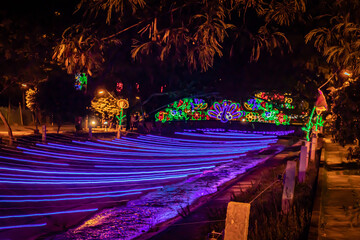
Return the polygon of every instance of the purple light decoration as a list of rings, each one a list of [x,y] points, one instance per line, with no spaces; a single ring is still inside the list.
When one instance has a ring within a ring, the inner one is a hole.
[[[57,212],[41,213],[34,214],[16,215],[4,216],[0,216],[0,219],[17,218],[29,217],[36,216],[56,215],[59,214],[77,213],[88,212],[96,211],[99,209],[95,208],[92,208],[94,209],[85,209],[79,210],[61,211]]]
[[[262,161],[261,159],[240,159],[248,150],[261,149],[276,141],[276,137],[266,136],[259,132],[252,132],[248,134],[232,132],[223,133],[211,133],[203,134],[204,140],[191,134],[191,139],[162,137],[149,135],[136,138],[127,138],[111,141],[53,143],[32,145],[28,147],[17,147],[27,154],[24,158],[20,154],[14,158],[1,157],[7,161],[6,165],[1,164],[0,183],[9,183],[11,187],[30,190],[28,195],[24,192],[16,196],[6,195],[0,195],[0,202],[13,203],[21,203],[62,202],[64,208],[73,201],[79,201],[83,199],[98,199],[105,198],[124,197],[131,194],[139,194],[147,190],[156,190],[143,196],[140,200],[130,201],[126,209],[133,212],[129,215],[118,214],[122,207],[116,209],[119,220],[124,222],[124,230],[106,231],[110,239],[129,239],[141,232],[145,225],[146,230],[153,225],[176,215],[178,209],[186,203],[191,203],[201,196],[214,192],[220,184],[233,178]],[[43,209],[31,214],[8,216],[2,218],[15,218],[61,214],[67,211],[49,212]],[[54,162],[59,161],[60,163],[48,165],[35,161],[39,157],[45,157],[42,161]],[[67,190],[74,186],[82,191],[78,193]],[[44,190],[51,189],[51,192],[37,192],[40,188]],[[230,108],[231,104],[226,108],[232,113],[236,110]],[[178,182],[173,185],[163,187],[170,182]],[[148,222],[144,215],[149,216],[152,222]],[[195,102],[194,106],[201,105],[201,101]],[[160,203],[164,207],[157,207],[155,203]],[[102,224],[97,232],[101,234]],[[122,238],[118,233],[128,235]],[[200,181],[208,185],[199,185]],[[135,222],[145,223],[139,226]],[[178,192],[186,192],[184,196]],[[9,156],[15,156],[13,151]],[[32,168],[28,168],[30,162]],[[111,187],[111,191],[105,189]]]
[[[215,118],[219,120],[223,123],[225,123],[231,120],[240,118],[242,116],[242,112],[240,111],[236,111],[237,107],[237,105],[236,103],[232,103],[228,101],[224,100],[221,105],[217,102],[214,103],[214,109],[216,110],[210,110],[208,111],[208,115],[213,118]]]
[[[39,227],[46,226],[46,223],[42,223],[40,224],[30,224],[18,225],[8,226],[4,226],[0,227],[0,230],[13,229],[22,228],[35,227]]]

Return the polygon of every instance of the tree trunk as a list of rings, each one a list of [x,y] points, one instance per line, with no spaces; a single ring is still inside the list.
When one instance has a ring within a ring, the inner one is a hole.
[[[23,120],[22,107],[20,101],[19,103],[19,108],[20,120],[22,127],[24,124]]]
[[[13,140],[13,136],[11,128],[6,119],[3,115],[1,111],[0,112],[0,117],[6,127],[8,131],[9,139],[9,144],[12,145]]]
[[[33,118],[35,126],[35,128],[34,133],[37,134],[39,133],[38,125],[38,121],[36,111],[37,110],[33,111]]]
[[[58,127],[57,130],[57,134],[59,134],[60,129],[62,121],[61,117],[59,114],[57,117],[57,123]]]
[[[61,123],[59,121],[58,124],[57,133],[58,135],[61,127]]]

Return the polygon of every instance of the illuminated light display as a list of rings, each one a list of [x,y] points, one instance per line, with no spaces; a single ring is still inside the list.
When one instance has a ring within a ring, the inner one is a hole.
[[[100,168],[111,168],[109,169],[118,168],[167,168],[182,167],[193,166],[212,165],[222,163],[230,162],[233,159],[229,159],[229,160],[216,161],[212,161],[203,163],[199,162],[195,163],[177,164],[165,165],[157,165],[155,166],[151,165],[133,166],[117,166],[111,165],[113,166],[103,165],[96,165],[93,167]]]
[[[1,225],[0,230],[13,229],[22,228],[37,227],[41,227],[46,226],[46,223],[42,223],[40,224],[28,224],[20,225],[6,226],[2,226]]]
[[[57,149],[69,151],[88,153],[90,150],[94,152],[92,153],[99,154],[113,155],[130,156],[152,156],[156,157],[173,156],[178,156],[176,157],[185,156],[204,156],[208,155],[208,151],[203,150],[192,153],[188,153],[182,152],[176,153],[172,152],[168,153],[163,153],[155,151],[149,152],[127,152],[111,150],[98,150],[86,148],[77,147],[73,147],[66,145],[55,144],[51,145],[48,145],[47,148]],[[252,147],[250,146],[247,148],[229,149],[228,154],[232,153],[236,154],[237,153],[242,153],[246,151]],[[213,155],[222,155],[223,153],[220,148],[219,150],[209,150],[213,152]],[[39,146],[44,146],[41,144],[36,144]]]
[[[270,101],[276,101],[286,103],[292,104],[293,100],[290,93],[281,94],[277,93],[259,92],[257,93],[256,93],[253,95],[257,98]]]
[[[123,89],[123,83],[121,82],[117,82],[116,85],[116,90],[119,94]]]
[[[85,73],[79,74],[81,73],[79,73],[75,75],[75,89],[78,90],[82,90],[83,86],[86,85],[87,85],[87,81],[88,81]]]
[[[180,175],[173,175],[157,177],[152,177],[133,179],[118,179],[103,181],[105,180],[99,180],[95,181],[91,180],[87,181],[75,181],[77,180],[61,181],[58,180],[54,181],[36,181],[27,179],[25,180],[0,180],[0,183],[22,184],[26,184],[33,185],[31,184],[48,185],[61,185],[66,184],[70,185],[77,184],[99,184],[120,183],[138,182],[149,181],[155,181],[153,182],[164,180],[168,180],[188,177],[188,174],[182,174]],[[201,173],[200,171],[196,173],[193,174],[197,174]]]
[[[314,113],[316,108],[317,107],[314,107],[309,117],[308,123],[307,123],[305,127],[302,128],[302,130],[306,132],[306,135],[307,141],[310,141],[310,134],[311,130],[313,127],[314,126],[312,122]]]
[[[131,195],[141,194],[141,192],[133,192],[129,193],[120,194],[112,195],[100,195],[81,197],[63,198],[59,198],[39,199],[26,199],[16,200],[18,199],[12,200],[0,200],[1,203],[16,203],[35,202],[50,202],[69,201],[77,200],[94,199],[102,198],[115,197],[119,197]],[[0,216],[0,219],[5,217]],[[28,218],[31,215],[27,215]],[[48,215],[50,214],[45,214]]]
[[[83,142],[85,143],[78,142],[81,144],[93,146],[101,146],[114,149],[122,149],[133,150],[143,152],[162,152],[166,153],[170,151],[175,146],[180,150],[184,151],[193,149],[194,148],[190,146],[192,145],[181,144],[169,146],[158,146],[154,147],[153,145],[149,147],[149,146],[141,144],[142,143],[132,146],[126,147],[119,145],[115,146],[111,146],[117,143],[106,144],[108,145],[98,143],[88,142]],[[211,149],[205,150],[207,149],[203,149],[203,151],[208,151],[213,152],[214,149],[218,149],[219,148],[224,149],[231,148],[235,145],[227,145],[225,146],[211,146]],[[248,143],[243,143],[241,144],[237,144],[238,148],[245,147],[251,144]],[[201,147],[206,147],[205,145],[201,145]],[[159,143],[155,141],[157,145]]]
[[[159,112],[155,115],[156,121],[167,122],[171,121],[188,120],[208,120],[210,119],[207,114],[207,110],[208,104],[202,99],[194,98],[196,99],[185,98],[178,101],[176,101],[166,107],[165,110]]]
[[[328,106],[327,105],[326,99],[323,93],[319,88],[318,91],[319,95],[315,103],[316,111],[319,116],[322,112],[323,112],[327,110]]]
[[[232,133],[235,134],[241,133],[245,134],[249,134],[250,136],[253,134],[272,135],[277,136],[282,135],[286,135],[291,134],[295,132],[295,130],[279,131],[251,131],[239,130],[235,130],[231,129],[227,130],[223,128],[197,128],[195,129],[184,129],[184,132],[192,132],[201,131],[205,133],[212,134],[219,134],[226,133],[231,135]]]
[[[321,117],[322,112],[326,111],[328,106],[326,100],[326,99],[323,93],[319,88],[318,91],[319,95],[316,101],[307,123],[302,129],[303,130],[306,132],[306,137],[307,141],[310,141],[310,134],[314,127],[315,132],[317,132],[319,127],[321,127],[324,125],[324,121],[322,119],[322,115]],[[314,119],[314,116],[315,110],[317,115],[315,120],[315,124],[313,123]]]
[[[103,176],[110,175],[116,175],[114,176],[121,175],[141,175],[145,174],[162,173],[168,173],[177,172],[190,171],[206,169],[212,168],[215,166],[204,166],[206,167],[201,167],[182,169],[162,170],[148,171],[128,172],[129,171],[123,172],[70,172],[50,171],[46,171],[36,170],[24,169],[14,168],[0,167],[1,170],[6,170],[22,172],[34,173],[43,174],[51,174],[72,175],[99,175]]]
[[[126,190],[115,191],[105,192],[100,192],[82,193],[72,193],[58,194],[54,194],[48,195],[50,194],[44,195],[0,195],[1,198],[8,198],[6,197],[15,198],[33,198],[50,197],[54,197],[69,196],[76,195],[80,196],[85,195],[102,195],[100,194],[106,195],[114,193],[134,192],[138,191],[136,192],[151,190],[162,188],[161,186],[157,187],[153,187],[140,189]]]
[[[221,160],[230,159],[234,158],[230,156],[218,157],[210,156],[206,158],[193,157],[192,159],[180,159],[164,158],[160,160],[142,159],[132,159],[133,162],[138,163],[157,163],[166,162],[170,161],[174,163],[183,162],[200,162],[204,161]],[[79,157],[78,158],[76,154],[72,155],[68,154],[65,156],[70,160],[80,161],[91,162],[99,162],[97,161],[113,163],[116,162],[122,162],[126,163],[130,161],[127,159],[112,158],[100,157],[102,158],[96,157]],[[37,150],[24,150],[24,153],[32,155],[42,156],[46,157],[57,158],[63,158],[65,154],[60,154],[56,155],[53,153],[49,154],[45,154],[48,152]]]
[[[266,136],[261,135],[257,136],[250,136],[248,137],[235,134],[237,135],[230,136],[226,134],[222,135],[218,134],[214,135],[203,134],[199,133],[191,133],[179,132],[175,132],[175,134],[180,135],[192,136],[201,137],[214,138],[239,139],[259,139],[258,142],[261,139],[262,142],[266,141],[271,142],[275,142],[277,141],[277,137],[268,135]],[[263,139],[268,139],[266,140]],[[255,146],[254,144],[253,146]]]
[[[61,163],[47,162],[39,161],[24,159],[16,158],[5,156],[0,156],[0,159],[12,160],[22,162],[32,163],[48,165],[65,166],[69,166],[69,164],[65,163]]]
[[[249,99],[242,104],[228,100],[224,100],[215,102],[211,105],[207,103],[203,99],[191,98],[187,98],[181,99],[170,104],[163,110],[159,111],[155,116],[156,121],[162,122],[162,123],[174,121],[199,121],[216,119],[224,123],[231,121],[256,122],[272,123],[278,125],[291,125],[289,123],[303,121],[307,115],[301,116],[294,114],[288,115],[282,110],[286,110],[288,111],[296,108],[293,104],[294,100],[289,93],[283,94],[273,94],[262,92],[255,94],[255,97]]]
[[[74,213],[91,212],[99,210],[97,208],[93,208],[91,209],[74,210],[66,211],[53,212],[43,213],[29,214],[19,215],[1,216],[0,215],[0,219],[17,218],[31,217],[36,216],[41,216],[52,215],[63,214]],[[42,226],[44,226],[43,224]]]
[[[319,113],[317,116],[315,125],[316,129],[314,130],[318,131],[318,128],[324,126],[324,120],[323,122],[322,117]]]
[[[223,100],[221,104],[219,102],[215,102],[213,106],[214,108],[214,110],[210,110],[208,111],[208,115],[213,118],[215,118],[219,120],[224,123],[230,121],[230,120],[234,120],[240,118],[243,114],[243,112],[238,110],[239,108],[237,104],[227,100]]]
[[[137,209],[132,215],[136,221],[143,220],[143,213],[152,211],[148,207],[153,206],[152,202],[145,202],[160,193],[174,201],[169,189],[176,189],[180,186],[192,184],[194,178],[216,179],[204,190],[202,185],[200,192],[191,185],[191,191],[183,191],[189,194],[183,197],[188,201],[193,201],[199,197],[209,193],[209,189],[216,191],[216,186],[235,177],[262,161],[257,159],[245,160],[239,157],[245,156],[246,151],[264,148],[277,139],[272,136],[266,136],[271,139],[255,139],[263,136],[259,134],[241,134],[236,135],[245,139],[236,138],[235,133],[229,133],[229,138],[225,139],[226,133],[218,133],[217,139],[213,138],[196,139],[192,137],[171,138],[148,135],[135,138],[116,139],[112,141],[62,142],[22,146],[16,149],[24,151],[10,151],[5,154],[18,158],[33,159],[40,158],[44,161],[59,161],[63,166],[35,164],[21,161],[12,163],[13,160],[3,161],[0,165],[8,168],[0,168],[0,182],[9,186],[16,190],[0,195],[2,204],[30,208],[29,212],[19,213],[14,219],[23,217],[27,221],[31,221],[32,214],[47,216],[61,214],[63,210],[70,209],[69,205],[82,204],[85,198],[93,204],[102,204],[106,197],[109,202],[116,197],[122,200],[130,198],[126,196],[134,196],[125,207]],[[203,103],[194,101],[190,108],[200,112],[204,107]],[[176,210],[162,198],[157,198],[164,204],[166,211],[170,210],[176,214]],[[44,207],[57,203],[59,208],[52,212]],[[168,219],[169,213],[162,209],[161,219]],[[143,197],[135,197],[135,194],[143,194]],[[121,219],[129,215],[120,214]],[[138,231],[137,225],[131,225]],[[123,238],[109,237],[113,239],[125,239]],[[155,190],[148,193],[142,191]],[[77,191],[67,189],[79,189]],[[10,196],[17,193],[17,196]]]
[[[233,141],[229,141],[209,140],[203,140],[195,139],[197,140],[187,139],[180,139],[176,141],[177,138],[166,137],[158,136],[141,136],[138,138],[144,139],[148,139],[154,141],[157,139],[161,140],[164,144],[166,140],[167,139],[174,140],[179,143],[177,144],[185,145],[186,143],[190,146],[194,146],[196,143],[199,147],[203,147],[205,143],[207,146],[211,146],[214,147],[214,141],[216,141],[216,143],[225,144],[227,145],[225,146],[238,146],[243,145],[248,143],[250,144],[259,143],[263,143],[263,141],[257,140],[249,140]],[[177,134],[181,134],[185,135],[190,133],[182,132],[177,132]]]
[[[128,100],[124,99],[121,99],[117,101],[117,105],[119,106],[120,110],[120,111],[119,115],[116,115],[116,117],[119,121],[119,126],[123,125],[122,124],[122,120],[127,116],[123,114],[123,109],[125,109],[129,108],[129,104]]]
[[[258,114],[253,112],[247,112],[246,115],[246,120],[249,122],[255,122],[258,118]]]

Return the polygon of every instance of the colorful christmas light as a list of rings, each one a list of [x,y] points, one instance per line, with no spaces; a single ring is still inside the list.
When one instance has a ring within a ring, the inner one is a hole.
[[[81,73],[79,73],[75,75],[75,89],[77,90],[81,90],[85,84],[86,86],[87,84],[87,78],[85,73],[79,74]]]
[[[296,114],[287,115],[282,111],[294,109],[293,100],[290,93],[282,94],[272,94],[261,92],[254,95],[256,96],[250,99],[242,104],[228,100],[224,100],[215,102],[211,105],[207,103],[202,99],[193,98],[185,98],[168,105],[165,109],[160,111],[155,115],[156,121],[166,122],[177,121],[185,121],[189,120],[194,121],[215,119],[225,123],[229,121],[237,121],[272,123],[278,125],[288,125],[292,122],[297,122],[303,119]]]

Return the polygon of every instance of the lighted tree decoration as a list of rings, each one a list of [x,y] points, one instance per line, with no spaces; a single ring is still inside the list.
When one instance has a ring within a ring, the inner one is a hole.
[[[37,114],[36,114],[39,108],[38,104],[36,100],[36,99],[38,92],[37,88],[31,89],[30,87],[26,92],[26,104],[27,108],[28,108],[32,111],[34,118],[35,125],[36,129],[35,132],[38,132],[38,127]]]
[[[33,113],[37,108],[36,100],[37,88],[33,89],[29,88],[26,92],[26,104],[27,108],[29,108]]]
[[[111,96],[102,97],[96,98],[91,101],[91,106],[96,112],[100,113],[103,119],[104,119],[110,116],[114,116],[118,115],[120,110],[117,104],[118,100],[115,98]]]

